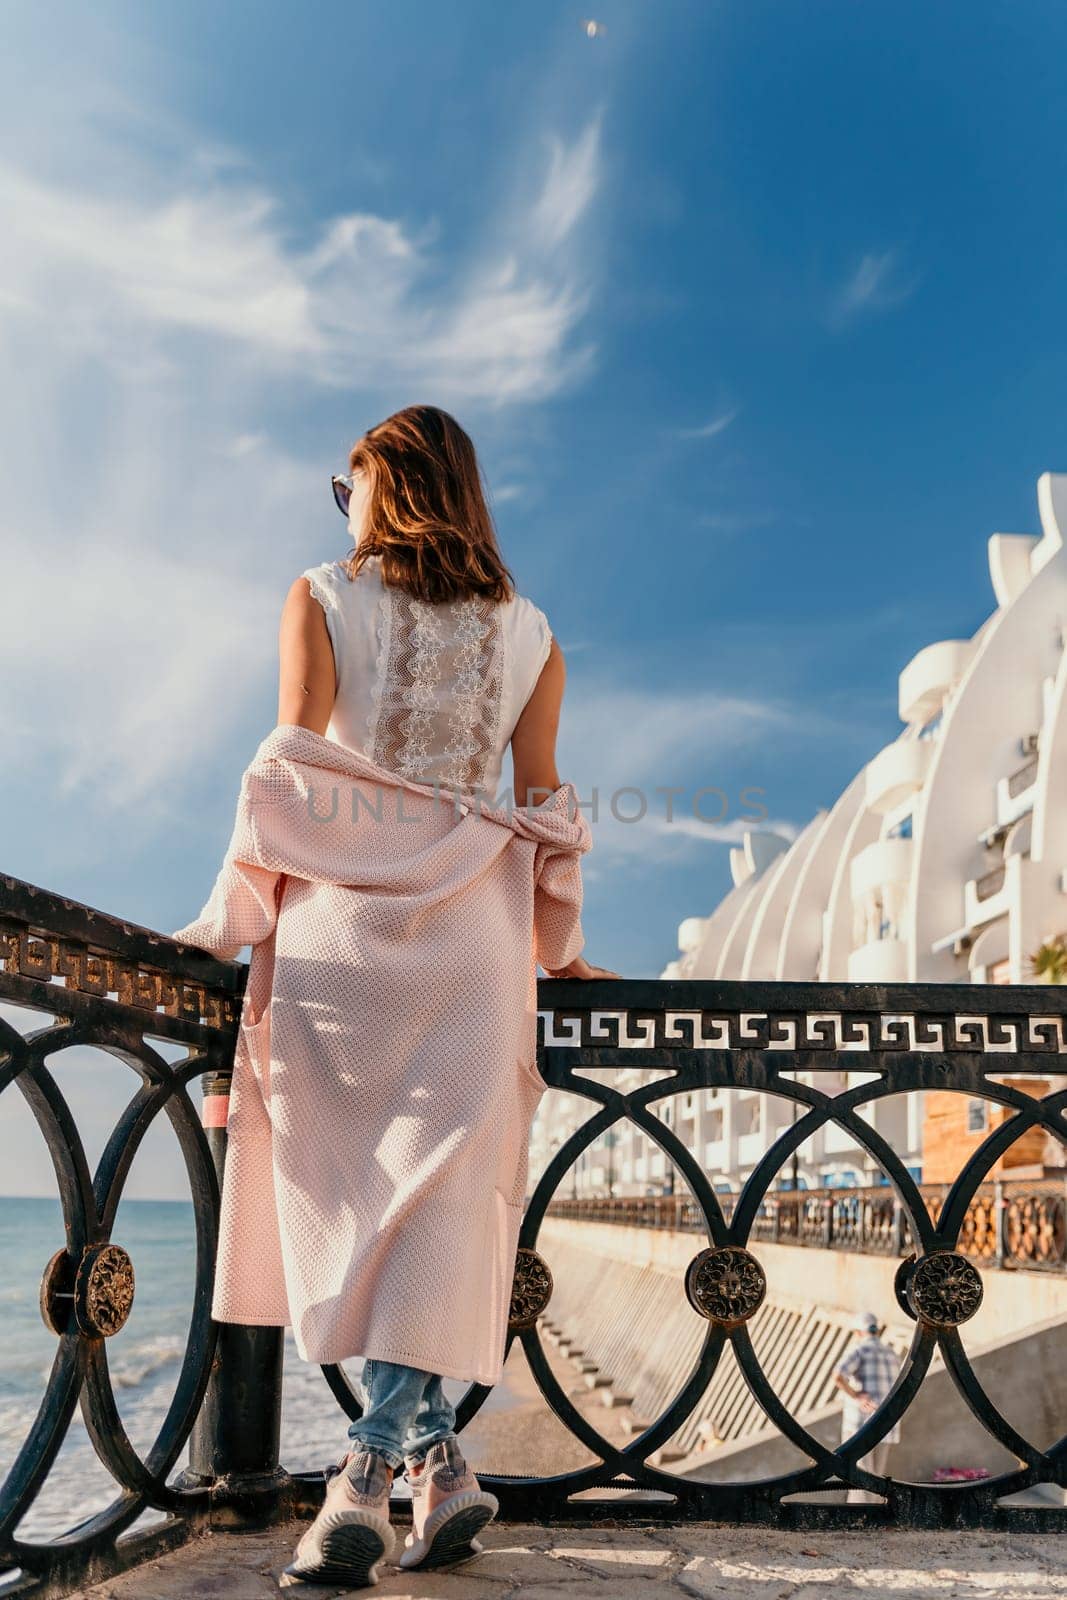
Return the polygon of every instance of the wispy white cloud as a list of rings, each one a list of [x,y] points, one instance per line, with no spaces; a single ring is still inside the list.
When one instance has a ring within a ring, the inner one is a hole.
[[[583,683],[581,694],[565,700],[557,764],[561,776],[573,782],[594,832],[595,849],[589,863],[594,876],[620,858],[668,861],[698,860],[708,844],[737,844],[749,828],[772,829],[792,838],[798,830],[794,822],[768,820],[760,814],[771,802],[758,788],[725,777],[743,766],[745,752],[756,752],[765,739],[803,739],[810,715],[790,703],[703,689],[668,688],[662,690]]]
[[[532,211],[530,223],[532,233],[543,237],[549,248],[562,244],[589,210],[594,200],[601,175],[601,138],[602,116],[598,111],[591,118],[579,137],[569,145],[556,136],[549,139],[550,163],[544,185]]]
[[[863,315],[888,312],[907,301],[915,291],[918,280],[915,275],[905,275],[898,250],[865,253],[844,281],[831,296],[827,314],[831,326],[842,327]]]
[[[499,504],[511,503],[521,500],[527,491],[522,483],[514,482],[504,482],[491,488],[491,497],[494,503]]]
[[[775,819],[751,813],[721,822],[704,821],[695,814],[649,817],[649,824],[653,832],[673,836],[678,833],[704,844],[719,844],[740,845],[747,833],[754,830],[775,833],[791,840],[797,837],[802,828],[791,819]]]
[[[46,773],[50,797],[59,807],[75,805],[85,826],[119,830],[130,849],[180,813],[215,756],[255,747],[240,731],[251,720],[266,729],[273,714],[278,620],[288,582],[318,557],[290,541],[316,489],[326,496],[316,474],[275,445],[252,456],[237,449],[242,478],[234,484],[231,452],[203,447],[192,488],[169,482],[153,460],[151,436],[160,416],[155,407],[127,436],[140,446],[105,463],[96,493],[80,498],[72,485],[63,491],[60,508],[77,520],[76,535],[46,526],[47,507],[29,508],[16,524],[30,538],[5,537],[4,582],[0,589],[0,669],[15,691],[0,701],[0,734],[13,764],[22,758]],[[218,536],[236,526],[263,537],[258,557],[244,539]],[[184,515],[206,519],[200,533],[182,527]],[[33,796],[27,792],[26,831],[34,830]],[[175,471],[192,470],[179,446]],[[41,650],[42,614],[47,617],[48,649]]]
[[[574,141],[554,140],[539,190],[514,206],[514,220],[488,230],[496,240],[495,254],[458,262],[442,288],[431,223],[416,231],[395,219],[357,211],[332,218],[305,248],[293,244],[282,206],[269,190],[214,164],[170,188],[162,174],[149,186],[138,168],[97,194],[10,166],[0,168],[0,197],[9,235],[0,271],[0,317],[63,318],[68,346],[116,363],[142,347],[147,334],[188,333],[243,347],[270,369],[285,368],[304,380],[349,388],[382,388],[392,380],[476,401],[504,404],[544,398],[581,374],[592,358],[589,346],[573,347],[572,338],[589,304],[591,289],[576,235],[596,196],[600,169],[599,118],[594,116]]]
[[[691,427],[680,428],[675,432],[678,438],[690,440],[705,440],[717,437],[725,432],[732,424],[740,413],[738,407],[720,411],[703,424]]]
[[[262,452],[269,444],[268,436],[263,433],[242,433],[229,440],[223,442],[219,447],[221,452],[235,459],[245,458]]]

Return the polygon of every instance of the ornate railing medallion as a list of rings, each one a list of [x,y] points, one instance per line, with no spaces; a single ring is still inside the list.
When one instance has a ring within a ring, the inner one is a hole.
[[[765,1299],[767,1287],[765,1274],[759,1262],[750,1252],[736,1245],[704,1250],[690,1263],[685,1276],[685,1292],[690,1303],[699,1315],[727,1330],[741,1326],[753,1316]]]
[[[551,1272],[546,1261],[537,1251],[527,1247],[520,1247],[518,1251],[509,1310],[508,1326],[511,1331],[516,1332],[532,1327],[547,1308],[552,1295],[553,1281]]]
[[[956,1328],[972,1318],[980,1307],[984,1295],[980,1273],[969,1260],[957,1252],[941,1250],[919,1259],[906,1276],[905,1290],[907,1302],[913,1317],[933,1328]]]

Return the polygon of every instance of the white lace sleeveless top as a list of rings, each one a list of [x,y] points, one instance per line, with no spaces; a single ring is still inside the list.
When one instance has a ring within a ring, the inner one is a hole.
[[[302,573],[324,611],[335,660],[336,698],[325,736],[364,753],[381,766],[421,782],[439,782],[458,791],[500,795],[503,756],[519,716],[535,686],[549,652],[552,634],[545,614],[523,595],[504,603],[476,597],[455,602],[425,603],[380,578],[380,557],[374,555],[351,580],[341,561],[325,562]]]

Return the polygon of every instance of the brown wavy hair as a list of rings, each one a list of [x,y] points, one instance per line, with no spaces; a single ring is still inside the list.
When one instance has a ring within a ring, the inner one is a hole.
[[[349,473],[365,472],[370,483],[365,525],[358,544],[343,563],[352,579],[371,556],[380,556],[382,579],[429,603],[480,596],[499,601],[511,600],[516,591],[514,579],[501,554],[473,443],[459,423],[447,413],[430,405],[415,405],[396,412],[364,434],[350,450]]]

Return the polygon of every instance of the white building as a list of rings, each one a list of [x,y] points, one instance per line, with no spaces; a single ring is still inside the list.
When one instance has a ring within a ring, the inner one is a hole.
[[[708,916],[688,916],[679,927],[679,955],[661,977],[755,980],[1033,982],[1027,959],[1042,942],[1067,933],[1067,589],[1067,475],[1044,474],[1037,484],[1041,535],[993,534],[987,552],[996,608],[971,638],[938,640],[919,651],[899,675],[900,736],[873,757],[828,810],[818,813],[794,840],[753,830],[729,856],[734,886]],[[791,1116],[789,1105],[757,1094],[704,1092],[677,1101],[679,1130],[713,1176],[735,1188]],[[611,1185],[619,1195],[658,1190],[668,1176],[664,1157],[629,1125],[609,1152],[600,1145],[586,1156],[578,1175],[578,1193]],[[845,1135],[826,1129],[802,1155],[801,1182],[864,1181],[873,1165]],[[921,1161],[921,1104],[913,1095],[905,1104],[888,1100],[872,1111],[876,1124],[917,1175]],[[535,1129],[532,1166],[537,1172],[584,1112],[548,1097]]]

